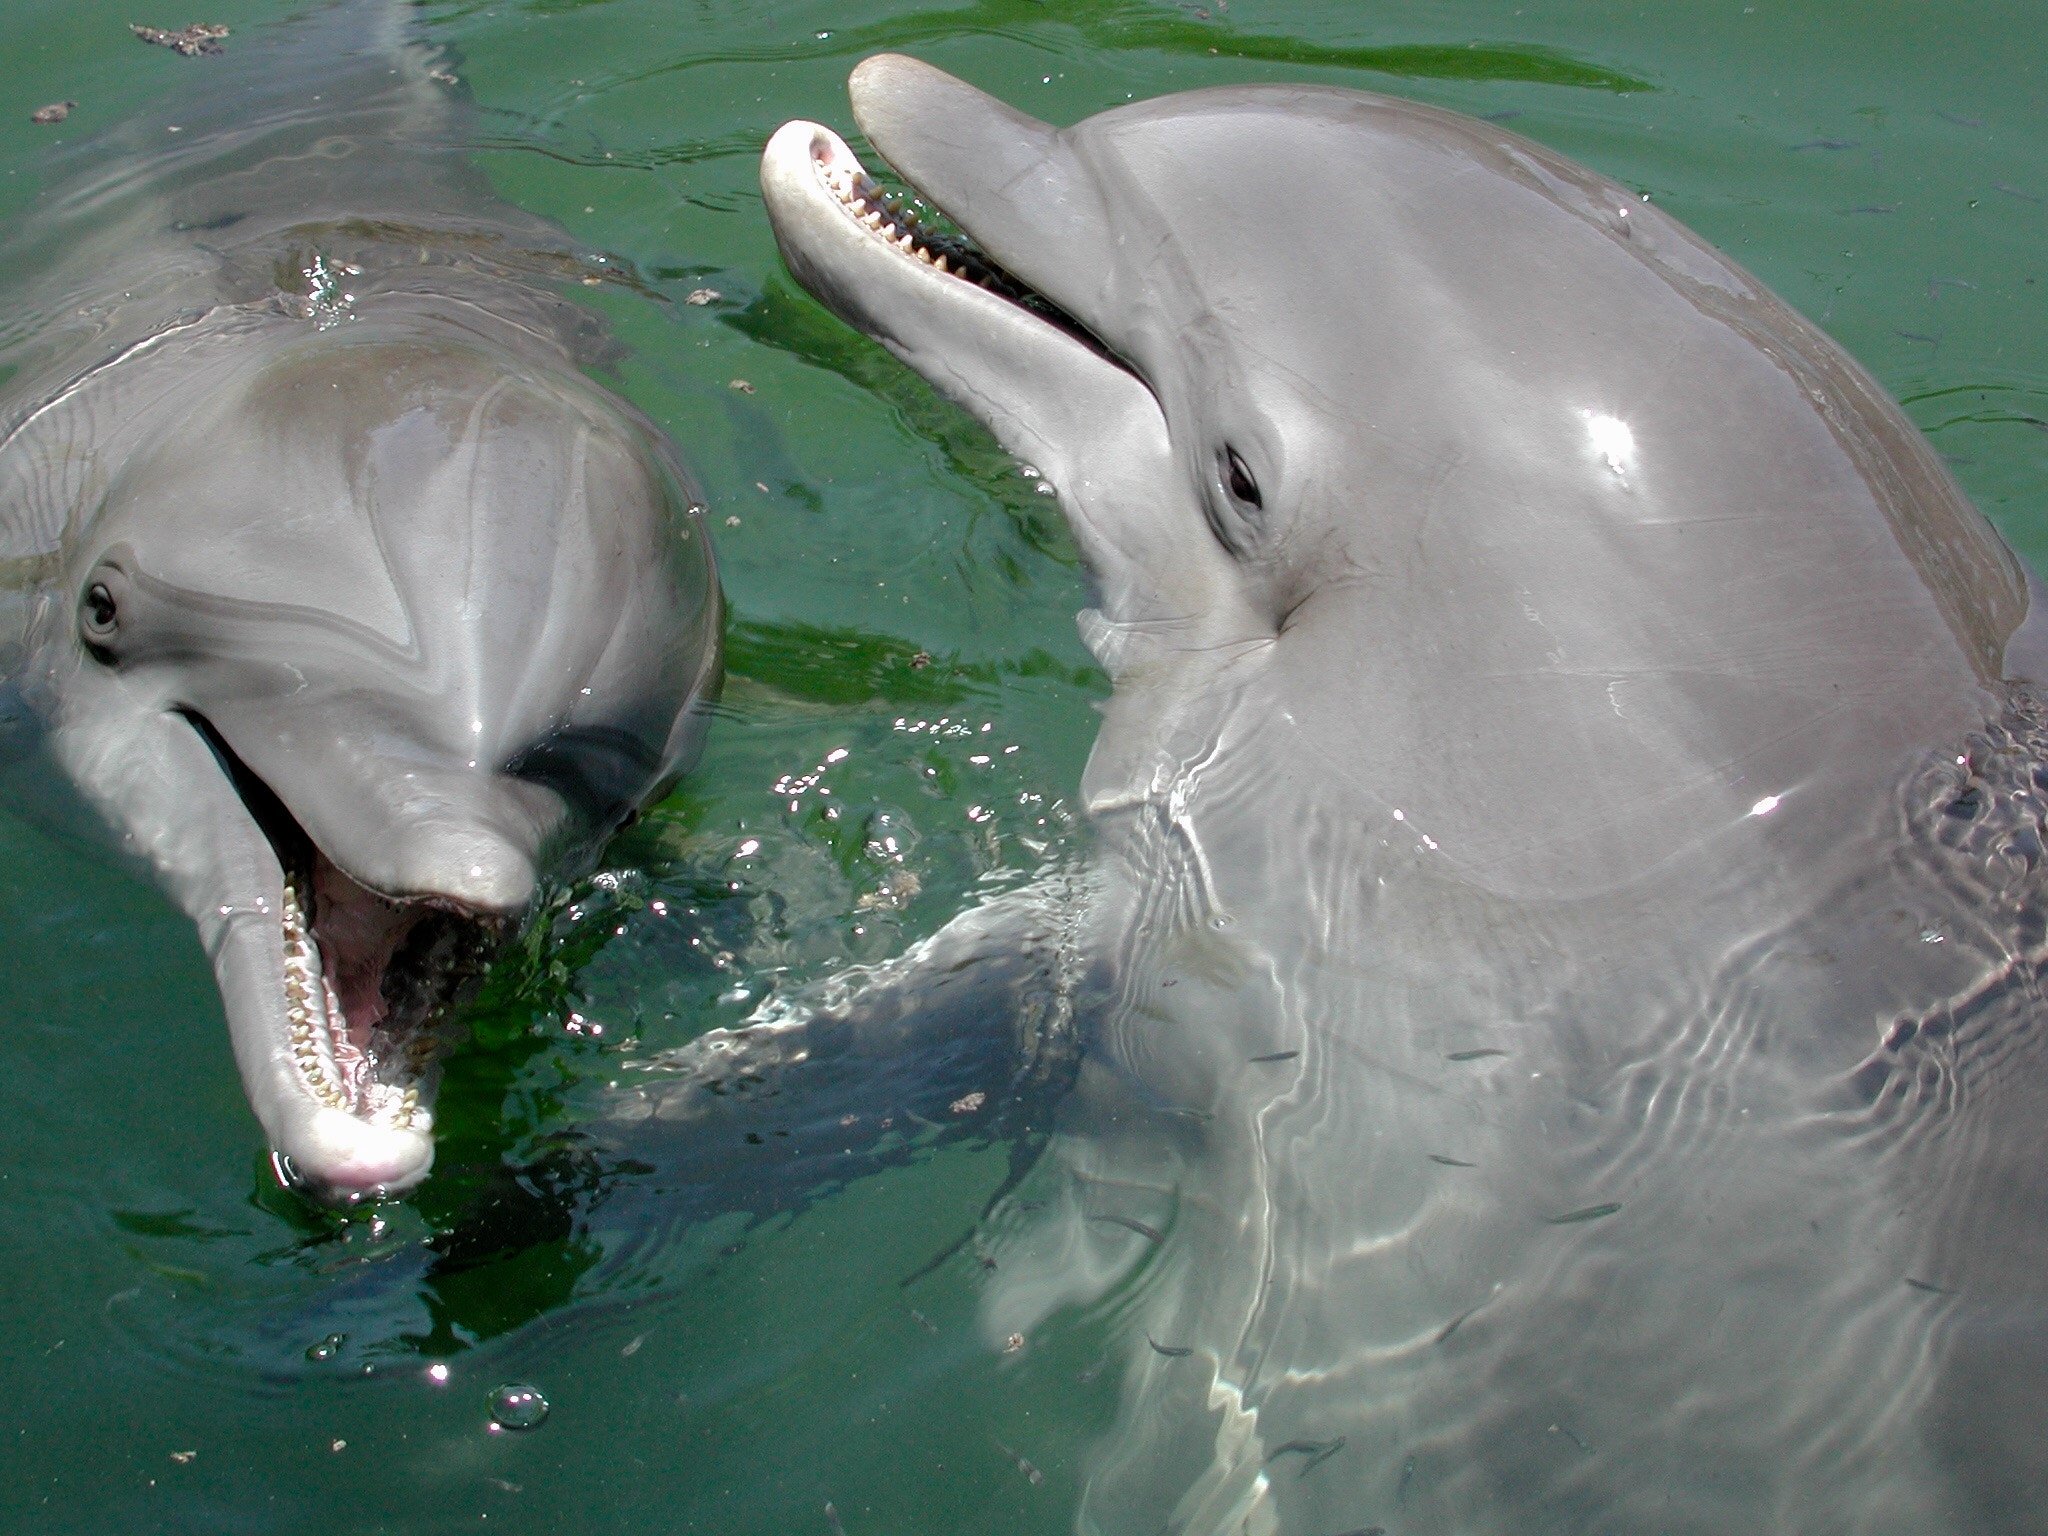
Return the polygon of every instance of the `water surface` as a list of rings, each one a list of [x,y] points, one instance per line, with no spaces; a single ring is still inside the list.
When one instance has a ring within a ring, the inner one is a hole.
[[[1060,123],[1132,98],[1215,83],[1298,79],[1384,90],[1494,117],[1650,195],[1818,320],[1905,402],[1972,496],[2038,568],[2048,557],[2048,107],[2036,7],[1709,5],[1355,5],[1333,0],[1235,0],[1228,6],[1004,0],[961,6],[502,0],[417,9],[475,101],[474,154],[506,199],[557,221],[617,275],[582,294],[631,350],[614,384],[670,430],[711,491],[733,626],[728,697],[701,772],[627,837],[498,976],[444,1089],[442,1171],[410,1201],[345,1221],[317,1217],[274,1189],[230,1059],[214,986],[188,925],[158,897],[20,819],[0,813],[0,1017],[5,1017],[0,1474],[0,1520],[26,1531],[829,1531],[827,1500],[848,1532],[1063,1532],[1117,1389],[1102,1361],[1121,1298],[1055,1321],[1015,1352],[988,1348],[972,1327],[983,1270],[969,1232],[1013,1168],[1009,1146],[957,1141],[780,1212],[615,1194],[582,1223],[529,1229],[465,1269],[431,1272],[422,1241],[474,1208],[496,1168],[546,1162],[602,1087],[648,1053],[744,1016],[762,997],[928,934],[977,890],[1016,881],[1085,842],[1069,811],[1104,688],[1071,623],[1086,594],[1054,505],[980,431],[879,350],[833,323],[781,273],[753,182],[760,143],[795,114],[850,131],[843,76],[865,51],[904,48]],[[1,15],[0,214],[15,216],[43,192],[62,148],[200,88],[209,64],[135,43],[125,22],[224,21],[239,48],[293,8],[233,0],[195,18],[20,0]],[[540,1428],[494,1433],[489,1394],[507,1381],[537,1386],[551,1406]],[[32,109],[76,99],[63,126],[31,126]],[[1312,229],[1247,230],[1281,254]]]

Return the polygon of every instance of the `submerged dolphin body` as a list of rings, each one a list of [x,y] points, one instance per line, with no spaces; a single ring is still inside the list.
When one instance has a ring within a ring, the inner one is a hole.
[[[339,1199],[406,1189],[430,1167],[435,1056],[444,1016],[543,882],[588,863],[613,828],[691,763],[718,671],[720,598],[695,490],[656,428],[580,372],[606,355],[593,319],[556,292],[586,271],[559,230],[495,201],[450,145],[453,76],[405,38],[395,6],[333,6],[205,62],[208,105],[137,129],[143,150],[100,155],[21,234],[9,255],[8,383],[0,401],[0,644],[9,793],[61,811],[65,777],[195,921],[217,978],[247,1096],[288,1176]]]
[[[789,123],[764,155],[766,204],[791,271],[819,297],[962,403],[1056,486],[1101,597],[1081,629],[1115,683],[1083,785],[1100,846],[1072,963],[1094,979],[1080,1076],[1054,1145],[1062,1198],[1003,1239],[983,1321],[1000,1338],[1135,1275],[1118,1305],[1131,1341],[1121,1414],[1090,1468],[1079,1526],[1105,1532],[2038,1530],[2048,1376],[2048,1056],[2038,1016],[2048,899],[2048,706],[2031,581],[1882,390],[1831,342],[1695,236],[1614,184],[1500,128],[1402,101],[1319,87],[1217,89],[1131,105],[1056,131],[923,64],[884,55],[853,74],[854,115],[879,153],[974,242],[928,232],[884,198],[831,131]]]

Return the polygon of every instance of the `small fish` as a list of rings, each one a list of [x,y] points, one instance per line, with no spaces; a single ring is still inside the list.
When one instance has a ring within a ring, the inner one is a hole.
[[[1600,1219],[1616,1213],[1621,1209],[1620,1203],[1608,1202],[1582,1208],[1546,1219],[1548,1224],[1559,1225],[1575,1224]]]
[[[1917,1290],[1931,1294],[1946,1296],[1956,1294],[1953,1290],[1910,1276],[1906,1276],[1903,1283]]]
[[[1108,1356],[1101,1357],[1094,1363],[1076,1374],[1075,1381],[1079,1384],[1085,1384],[1094,1380],[1108,1364]]]
[[[1297,1475],[1306,1476],[1308,1472],[1343,1448],[1346,1443],[1345,1437],[1340,1436],[1330,1441],[1292,1440],[1278,1447],[1266,1457],[1269,1462],[1289,1453],[1301,1454],[1306,1458]]]
[[[1895,328],[1895,334],[1907,340],[1938,346],[1940,341],[1939,337],[1906,331],[1902,329]]]
[[[1088,1220],[1116,1225],[1139,1235],[1156,1244],[1162,1244],[1165,1238],[1160,1231],[1136,1219],[1116,1214],[1093,1215]]]
[[[1043,1473],[1027,1459],[1019,1453],[998,1440],[996,1443],[1006,1456],[1010,1458],[1019,1471],[1032,1486],[1039,1486],[1043,1480]]]
[[[1842,215],[1874,214],[1887,215],[1897,212],[1897,205],[1860,205],[1837,210]]]
[[[1980,128],[1984,125],[1981,119],[1969,118],[1938,110],[1933,114],[1943,120],[1955,125],[1971,128]]]
[[[1397,1506],[1404,1503],[1407,1492],[1416,1470],[1416,1461],[1412,1454],[1404,1459],[1397,1486],[1396,1497]]]
[[[1440,1345],[1447,1341],[1460,1327],[1480,1309],[1475,1307],[1461,1314],[1449,1322],[1436,1336],[1433,1342]]]
[[[1842,151],[1857,147],[1859,141],[1836,140],[1819,138],[1790,146],[1791,151],[1798,151],[1817,148],[1830,151]]]
[[[2005,183],[1994,183],[1994,189],[2009,195],[2027,201],[2038,204],[2044,201],[2042,197],[2024,192]]]
[[[1474,1163],[1435,1153],[1426,1154],[1431,1162],[1444,1166],[1458,1168],[1470,1168],[1477,1167]]]
[[[1381,1526],[1372,1526],[1341,1533],[1340,1536],[1386,1536],[1386,1529]]]
[[[1445,1059],[1450,1062],[1461,1063],[1492,1057],[1502,1057],[1508,1054],[1504,1049],[1486,1047],[1458,1051],[1448,1054]]]
[[[1524,115],[1523,109],[1511,109],[1485,115],[1484,120],[1497,123],[1509,121]]]
[[[909,1315],[922,1327],[935,1336],[939,1333],[938,1326],[918,1309],[912,1308]]]
[[[840,1517],[832,1501],[827,1501],[824,1506],[824,1514],[833,1536],[846,1536],[846,1532]]]
[[[1148,1333],[1147,1342],[1154,1351],[1164,1357],[1177,1358],[1190,1356],[1193,1352],[1192,1347],[1164,1345],[1151,1338]]]
[[[1256,1056],[1249,1058],[1250,1063],[1255,1064],[1276,1063],[1294,1059],[1300,1056],[1301,1052],[1297,1049],[1290,1049]]]
[[[633,1338],[620,1349],[621,1358],[630,1357],[639,1351],[646,1339],[646,1334],[640,1334]]]

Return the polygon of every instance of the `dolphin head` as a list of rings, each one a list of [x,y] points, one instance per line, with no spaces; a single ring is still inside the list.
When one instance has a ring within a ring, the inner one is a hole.
[[[1137,102],[1055,129],[919,61],[883,54],[852,73],[853,116],[881,157],[968,238],[876,186],[835,133],[807,121],[784,125],[763,155],[763,193],[784,257],[798,281],[969,409],[1055,486],[1100,594],[1082,632],[1116,683],[1084,788],[1097,808],[1144,799],[1226,737],[1252,738],[1299,769],[1289,791],[1358,825],[1423,827],[1431,863],[1496,892],[1561,896],[1619,887],[1691,847],[1757,836],[1758,782],[1825,841],[1824,803],[1865,795],[1896,753],[1964,726],[2028,603],[2019,569],[1896,407],[1834,345],[1695,236],[1627,190],[1497,126],[1410,102],[1321,86],[1232,86]]]
[[[970,245],[881,193],[836,134],[811,122],[788,123],[772,140],[762,166],[769,211],[787,262],[807,287],[955,395],[1057,486],[1100,590],[1102,617],[1128,639],[1168,637],[1179,650],[1271,637],[1300,596],[1301,577],[1352,503],[1326,491],[1356,482],[1340,453],[1353,434],[1327,429],[1357,392],[1356,315],[1373,304],[1354,278],[1357,253],[1285,239],[1303,192],[1273,170],[1317,155],[1318,121],[1295,110],[1304,100],[1327,115],[1348,106],[1344,93],[1211,91],[1123,108],[1058,131],[917,60],[883,54],[857,67],[850,84],[856,120],[877,150],[917,192],[968,233]],[[1319,352],[1297,344],[1319,330],[1339,339]]]
[[[69,767],[198,923],[219,983],[246,1092],[287,1179],[342,1201],[403,1191],[429,1170],[435,1057],[442,1017],[532,902],[541,880],[590,860],[608,835],[695,756],[705,694],[717,681],[720,599],[695,494],[652,428],[583,380],[463,337],[373,323],[238,349],[235,365],[148,414],[144,438],[112,477],[45,620],[71,638],[54,738]]]

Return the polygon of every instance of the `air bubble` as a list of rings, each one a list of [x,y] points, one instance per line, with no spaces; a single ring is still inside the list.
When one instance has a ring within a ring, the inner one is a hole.
[[[327,1335],[323,1339],[307,1348],[305,1355],[309,1361],[319,1363],[332,1360],[346,1341],[346,1335],[337,1332]]]
[[[488,1400],[493,1429],[524,1431],[539,1427],[549,1415],[549,1404],[538,1388],[522,1383],[505,1383],[494,1389]]]

